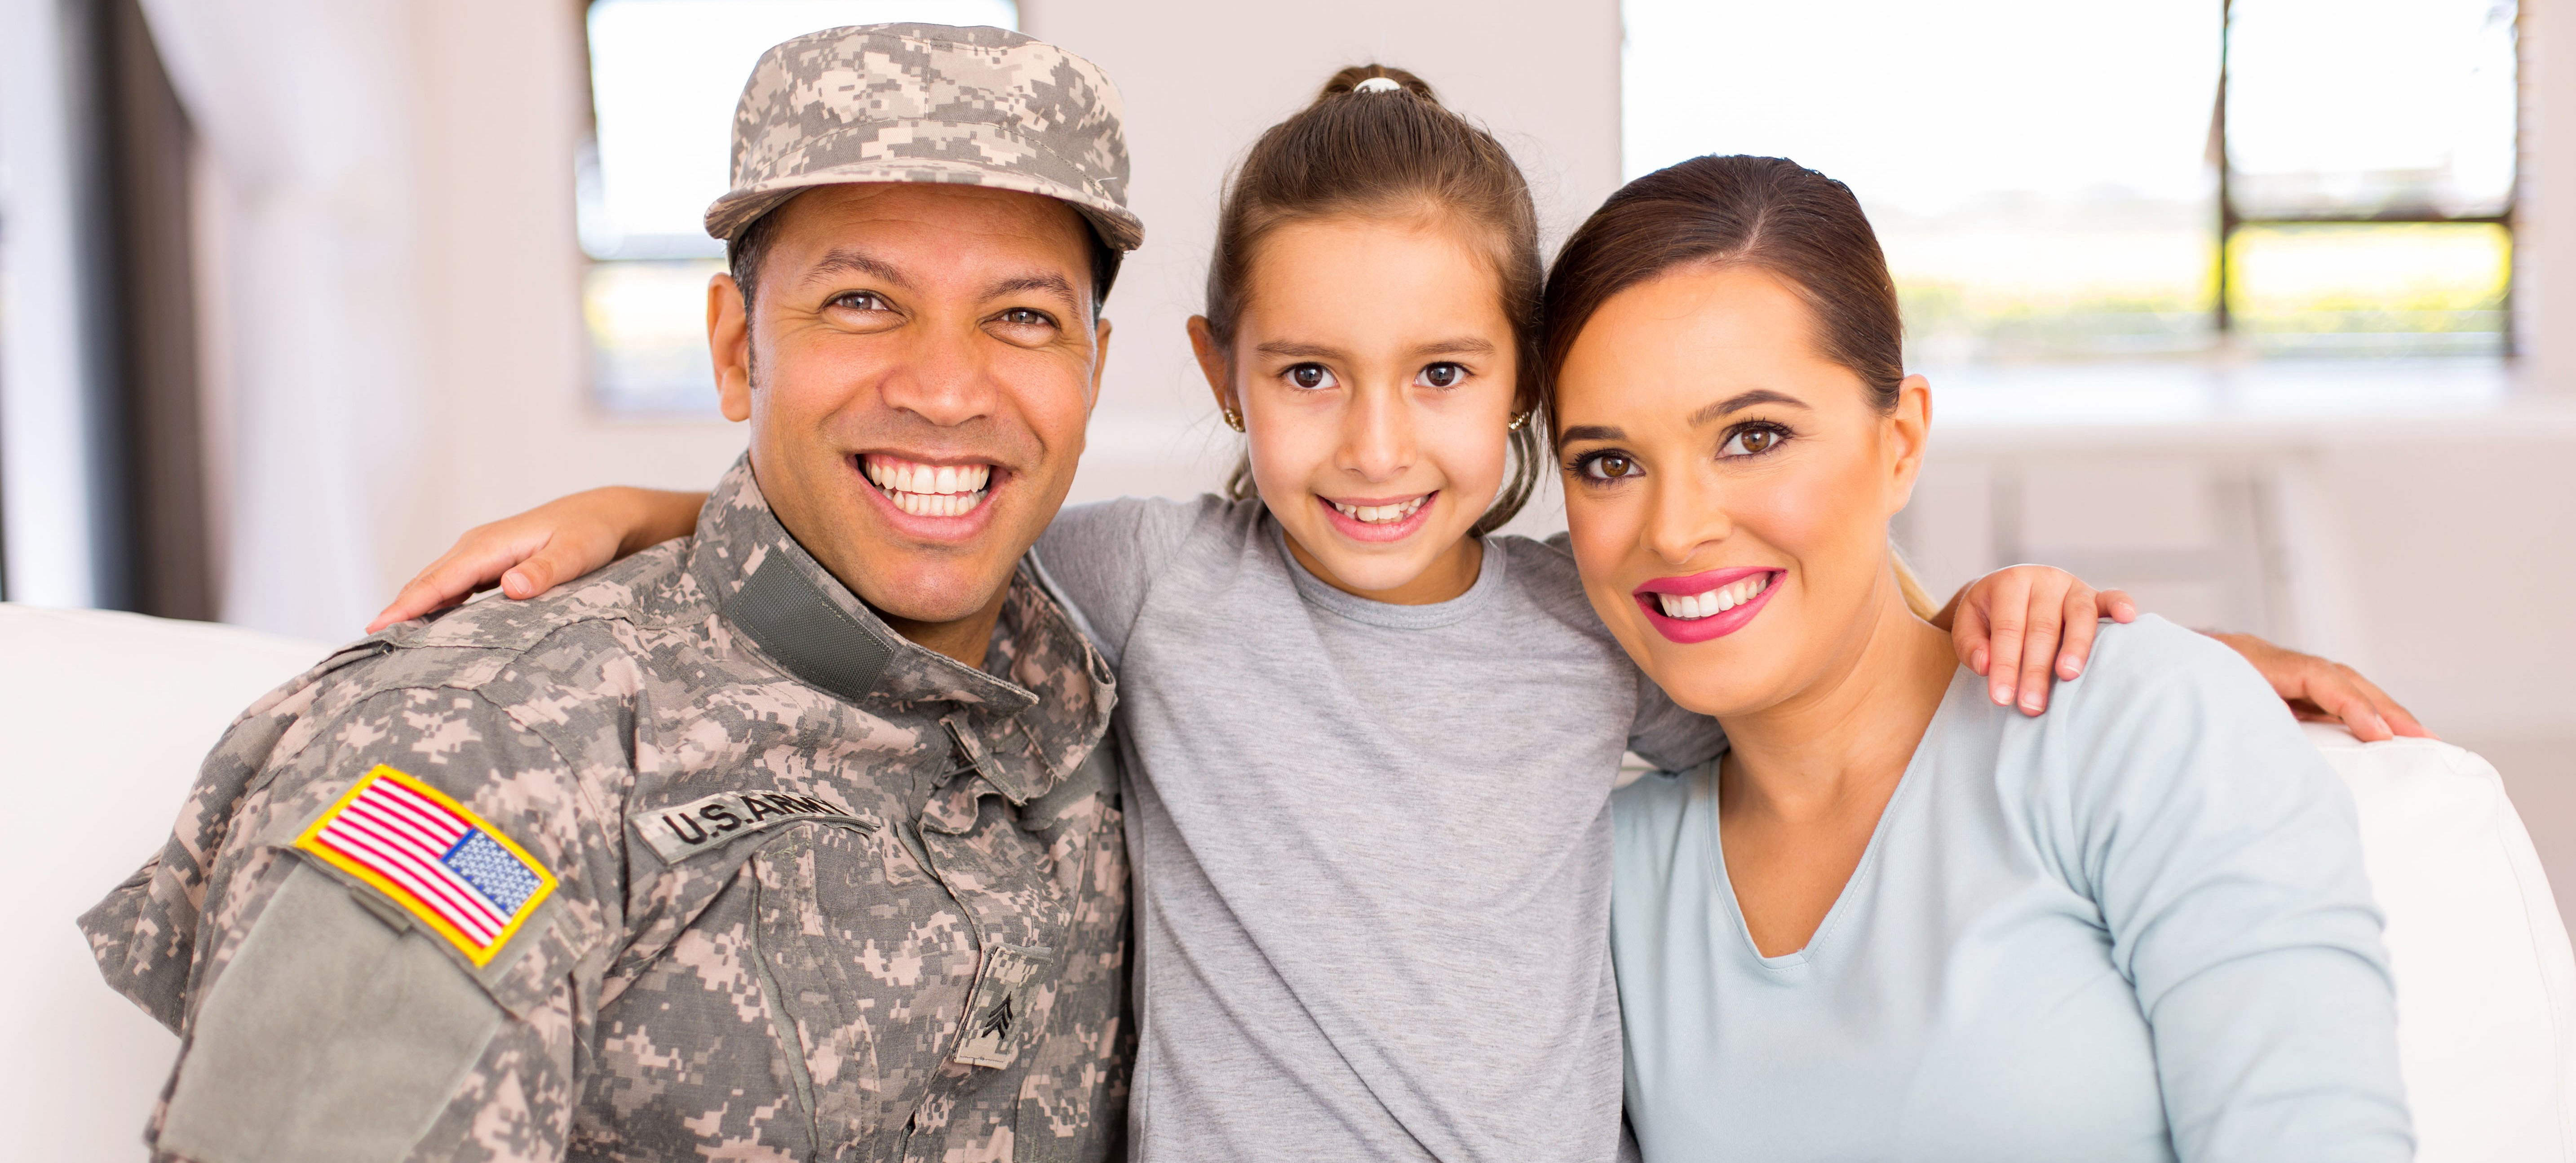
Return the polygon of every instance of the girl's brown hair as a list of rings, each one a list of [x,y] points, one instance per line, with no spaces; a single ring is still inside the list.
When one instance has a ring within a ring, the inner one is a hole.
[[[1521,171],[1495,137],[1442,106],[1429,85],[1406,70],[1371,64],[1337,71],[1311,105],[1263,133],[1231,178],[1224,197],[1208,276],[1205,318],[1219,348],[1230,353],[1250,283],[1252,263],[1264,238],[1282,225],[1344,215],[1449,219],[1477,238],[1497,278],[1515,338],[1515,414],[1535,415],[1541,396],[1536,340],[1542,275],[1533,202]],[[1508,522],[1524,506],[1538,479],[1541,459],[1540,425],[1533,421],[1509,433],[1513,472],[1472,532],[1480,536]],[[1238,462],[1227,482],[1226,495],[1239,500],[1255,496],[1248,456]],[[1400,92],[1361,92],[1361,83],[1382,76],[1399,84]]]
[[[1814,320],[1812,340],[1824,357],[1859,377],[1873,407],[1883,415],[1895,409],[1903,378],[1903,331],[1898,297],[1876,236],[1856,198],[1844,184],[1781,157],[1702,156],[1638,178],[1614,194],[1568,239],[1547,279],[1544,301],[1542,367],[1550,388],[1586,322],[1612,296],[1679,268],[1739,265],[1764,270],[1789,286],[1806,304]],[[1900,555],[1895,557],[1896,576],[1910,608],[1928,619],[1936,608]]]

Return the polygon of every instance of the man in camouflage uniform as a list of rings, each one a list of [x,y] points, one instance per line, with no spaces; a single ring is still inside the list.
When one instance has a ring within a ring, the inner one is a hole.
[[[1069,488],[1109,329],[1096,313],[1118,253],[1139,243],[1114,90],[1089,62],[1008,31],[899,25],[818,32],[765,53],[738,107],[731,191],[708,211],[709,231],[733,244],[736,271],[711,287],[711,335],[726,414],[751,421],[750,452],[716,485],[693,537],[664,544],[535,603],[483,603],[357,642],[251,708],[212,753],[166,848],[81,921],[110,982],[183,1036],[181,1055],[149,1132],[156,1157],[214,1163],[427,1159],[1059,1160],[1111,1155],[1125,1122],[1127,869],[1114,790],[1093,755],[1115,700],[1114,680],[1026,552]]]

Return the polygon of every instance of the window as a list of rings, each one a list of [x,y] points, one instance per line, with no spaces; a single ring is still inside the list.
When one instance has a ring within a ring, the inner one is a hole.
[[[2225,161],[2220,188],[2222,233],[2215,324],[2259,350],[2316,355],[2500,353],[2509,346],[2510,224],[2516,173],[2516,8],[2508,0],[2231,0],[2226,5],[2226,69],[2218,129]]]
[[[705,286],[722,267],[723,245],[703,232],[704,208],[728,188],[731,118],[744,81],[763,50],[800,34],[839,26],[901,21],[1018,27],[1013,0],[593,0],[587,14],[594,133],[577,160],[579,241],[591,261],[582,292],[594,399],[608,413],[627,416],[711,416],[716,406],[705,336]]]
[[[1709,152],[1785,155],[1849,183],[1876,224],[1906,308],[1910,360],[1926,364],[2180,357],[2231,344],[2280,355],[2501,351],[2514,142],[2513,7],[2488,0],[2233,0],[2232,4],[2103,5],[2031,0],[1857,0],[1832,6],[1696,0],[1625,0],[1624,157],[1629,177]]]

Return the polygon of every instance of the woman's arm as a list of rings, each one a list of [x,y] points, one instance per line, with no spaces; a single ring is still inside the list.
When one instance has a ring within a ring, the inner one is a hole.
[[[2397,1063],[2393,991],[2350,796],[2310,743],[2274,709],[2258,676],[2207,639],[2158,622],[2123,631],[2092,677],[2108,684],[2064,703],[2043,785],[2062,779],[2063,810],[2040,809],[2065,829],[2049,848],[2070,883],[2087,889],[2100,908],[2114,964],[2131,983],[2149,1027],[2174,1146],[2181,1160],[2406,1160],[2413,1144]]]
[[[408,582],[369,625],[368,632],[445,609],[498,582],[504,595],[523,601],[659,542],[692,534],[707,494],[643,489],[618,486],[572,494],[520,514],[470,529],[445,553]]]

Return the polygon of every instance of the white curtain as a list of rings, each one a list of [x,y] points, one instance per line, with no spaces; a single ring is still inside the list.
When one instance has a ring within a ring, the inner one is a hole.
[[[221,260],[200,282],[222,300],[206,317],[224,333],[207,337],[206,351],[227,365],[211,371],[231,392],[229,446],[212,459],[230,466],[221,587],[224,620],[282,634],[333,640],[352,638],[383,600],[372,531],[416,463],[422,341],[418,319],[414,98],[409,6],[401,0],[141,0],[157,45],[212,163],[214,213],[199,228],[220,233],[199,251]]]

